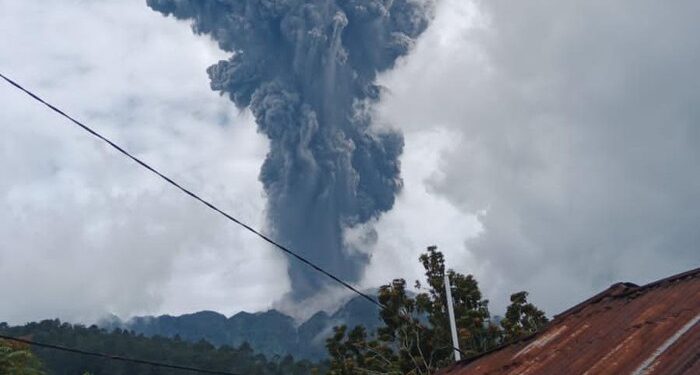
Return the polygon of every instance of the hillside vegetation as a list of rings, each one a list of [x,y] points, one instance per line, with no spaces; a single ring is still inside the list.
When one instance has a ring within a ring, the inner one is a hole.
[[[26,337],[38,342],[60,345],[90,351],[200,368],[253,375],[304,375],[325,372],[323,366],[309,361],[295,361],[292,356],[283,356],[267,357],[261,354],[256,354],[250,346],[246,344],[236,347],[224,345],[217,348],[206,341],[190,342],[177,338],[167,338],[158,336],[148,337],[119,329],[110,332],[95,326],[88,327],[63,323],[58,320],[47,320],[37,323],[30,323],[23,326],[11,327],[4,323],[0,324],[0,332],[7,335]],[[49,375],[80,375],[86,373],[93,375],[191,375],[191,372],[177,370],[156,368],[151,366],[84,356],[50,349],[32,348],[31,352],[42,362],[45,373]]]

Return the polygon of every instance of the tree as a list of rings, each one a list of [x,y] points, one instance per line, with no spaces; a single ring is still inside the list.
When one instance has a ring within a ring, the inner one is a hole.
[[[544,313],[531,303],[527,302],[528,292],[522,291],[511,295],[510,299],[511,303],[508,307],[505,317],[501,322],[504,332],[504,339],[507,341],[512,341],[524,336],[534,333],[541,329],[548,321]]]
[[[244,344],[237,348],[224,345],[217,348],[205,341],[191,342],[158,336],[148,337],[129,331],[117,329],[110,332],[93,326],[72,325],[55,320],[48,320],[14,328],[0,322],[0,333],[18,337],[30,336],[37,341],[72,347],[94,352],[108,353],[114,355],[236,373],[251,375],[305,375],[323,373],[326,368],[324,363],[313,363],[306,360],[298,361],[290,356],[282,358],[278,357],[268,358],[252,350],[250,345]],[[37,349],[34,354],[40,359],[47,373],[54,375],[72,375],[81,374],[102,375],[190,375],[189,371],[168,369],[121,361],[113,361],[61,351],[46,349]],[[0,347],[0,375],[36,375],[43,374],[38,363],[27,348],[19,346],[9,347],[3,343]],[[20,367],[20,372],[14,371]]]
[[[449,326],[446,295],[444,287],[444,276],[447,271],[452,287],[452,294],[460,349],[467,355],[477,354],[493,347],[499,343],[498,328],[491,322],[488,307],[488,300],[483,299],[477,282],[472,275],[464,275],[451,270],[445,270],[444,255],[434,246],[430,246],[427,253],[422,254],[419,258],[424,268],[427,282],[427,291],[419,294],[416,298],[422,312],[427,313],[429,321],[435,332],[435,338],[444,346],[449,347],[448,354],[452,353],[452,341]],[[424,290],[422,286],[417,280],[416,285],[417,289]]]
[[[335,327],[334,335],[327,340],[327,348],[331,358],[329,375],[365,374],[429,375],[452,362],[454,350],[450,330],[444,285],[445,272],[450,277],[460,350],[469,357],[491,349],[511,338],[540,328],[546,321],[544,314],[533,305],[526,302],[527,294],[510,301],[515,301],[508,309],[507,322],[519,322],[511,324],[512,331],[508,331],[492,321],[488,308],[488,300],[483,298],[476,280],[472,275],[465,275],[446,268],[444,256],[434,245],[418,258],[425,271],[426,285],[416,281],[415,287],[418,292],[414,297],[406,289],[406,281],[398,278],[379,288],[378,300],[385,307],[379,312],[383,324],[373,333],[368,333],[364,327],[356,327],[351,330],[344,326]]]
[[[43,375],[42,364],[32,353],[26,345],[13,342],[10,342],[0,339],[0,374],[7,375]]]

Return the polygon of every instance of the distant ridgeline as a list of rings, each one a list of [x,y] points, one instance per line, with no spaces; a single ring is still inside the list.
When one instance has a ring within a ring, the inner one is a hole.
[[[326,358],[325,339],[333,333],[332,327],[343,324],[350,326],[363,325],[369,330],[374,330],[380,323],[377,307],[368,303],[360,297],[355,297],[331,315],[324,312],[318,312],[298,327],[291,317],[275,310],[258,313],[241,312],[229,318],[216,312],[206,311],[174,317],[167,315],[155,317],[137,317],[124,322],[116,318],[98,323],[102,327],[109,331],[118,328],[132,331],[147,336],[178,337],[184,341],[196,342],[203,339],[217,346],[225,345],[236,347],[247,342],[254,351],[270,356],[283,356],[290,354],[296,359],[320,360]]]
[[[216,347],[204,340],[189,342],[176,338],[150,337],[119,329],[109,331],[93,326],[88,327],[63,323],[57,320],[47,320],[37,323],[29,323],[23,326],[11,327],[4,323],[0,323],[0,334],[30,339],[37,342],[56,345],[93,352],[189,367],[251,375],[312,375],[326,372],[327,366],[324,362],[313,363],[307,360],[298,361],[290,356],[267,356],[257,353],[247,344],[234,347],[225,345]],[[42,374],[51,375],[190,375],[194,372],[101,358],[40,347],[30,347],[31,351],[41,363]],[[6,363],[0,363],[0,374],[5,375]]]

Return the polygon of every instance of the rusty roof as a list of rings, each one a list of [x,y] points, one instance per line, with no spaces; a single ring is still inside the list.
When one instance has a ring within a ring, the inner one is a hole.
[[[441,375],[494,375],[511,374],[528,375],[593,374],[667,375],[700,375],[700,268],[687,272],[654,282],[641,287],[631,283],[619,283],[558,315],[540,332],[476,357],[456,363],[440,372]]]

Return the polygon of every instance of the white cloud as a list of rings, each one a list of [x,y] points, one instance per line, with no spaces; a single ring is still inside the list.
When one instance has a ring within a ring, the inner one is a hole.
[[[464,272],[475,273],[479,266],[470,253],[464,250],[464,241],[480,232],[480,226],[475,216],[465,214],[445,198],[435,195],[431,188],[431,179],[436,178],[434,167],[439,164],[440,152],[448,150],[455,145],[455,138],[460,135],[444,130],[410,131],[406,136],[406,146],[407,152],[402,158],[403,175],[405,187],[398,199],[394,209],[380,218],[377,223],[369,223],[378,234],[376,242],[370,246],[372,256],[370,266],[366,269],[362,284],[368,288],[388,283],[395,278],[405,278],[411,286],[414,280],[423,279],[423,271],[418,260],[419,255],[426,251],[426,246],[435,245],[446,255],[448,266]],[[362,233],[362,228],[357,228],[358,232]]]
[[[697,224],[700,217],[699,133],[697,104],[699,81],[696,70],[700,62],[699,24],[695,20],[699,4],[688,1],[671,4],[641,1],[631,8],[625,4],[542,1],[512,3],[508,1],[468,2],[450,0],[443,2],[434,26],[400,67],[382,79],[394,92],[380,110],[385,121],[403,125],[404,129],[446,128],[461,135],[458,145],[445,152],[429,185],[468,215],[487,210],[479,218],[484,232],[464,244],[475,263],[462,265],[465,269],[477,268],[476,275],[498,308],[504,305],[508,294],[521,288],[531,291],[534,299],[552,314],[617,281],[644,282],[695,267],[700,263]]]
[[[379,235],[362,286],[371,287],[400,276],[412,281],[422,275],[417,258],[427,245],[436,244],[445,252],[450,267],[475,275],[492,303],[494,313],[501,313],[511,291],[531,290],[534,301],[554,313],[619,280],[643,282],[699,265],[697,223],[700,219],[700,129],[696,104],[700,83],[694,70],[700,61],[696,2],[661,4],[644,0],[631,8],[622,4],[541,0],[525,3],[442,0],[434,23],[410,54],[380,80],[390,91],[379,109],[379,119],[406,131],[406,150],[402,159],[405,188],[394,209],[375,223]],[[0,319],[15,323],[50,317],[88,321],[105,314],[179,313],[207,309],[229,313],[271,307],[289,288],[284,257],[194,202],[8,86],[0,85],[2,135],[0,142],[0,278],[7,287],[0,289]],[[228,100],[209,90],[205,68],[223,56],[209,40],[192,35],[188,27],[150,11],[141,0],[35,2],[0,0],[0,33],[14,48],[0,50],[0,69],[226,209],[258,227],[264,223],[264,198],[257,176],[267,145],[246,113],[239,114]]]
[[[255,310],[268,306],[288,289],[283,258],[258,240],[192,200],[7,85],[1,85],[0,94],[5,105],[0,115],[3,133],[0,143],[0,275],[10,287],[0,290],[0,320],[16,322],[55,317],[72,320],[92,320],[108,312],[126,316],[138,313],[180,313],[207,308],[232,313],[242,309]],[[47,3],[1,1],[0,21],[4,38],[21,47],[0,51],[0,69],[10,76],[113,139],[195,191],[256,226],[263,224],[264,197],[256,176],[267,147],[265,139],[257,134],[250,115],[237,113],[229,101],[209,91],[205,68],[221,56],[211,41],[193,35],[188,28],[149,11],[141,1],[76,2],[68,1]]]

